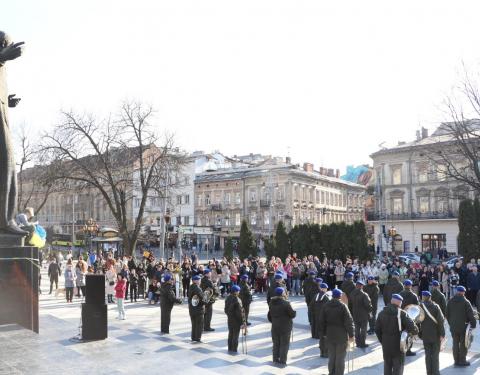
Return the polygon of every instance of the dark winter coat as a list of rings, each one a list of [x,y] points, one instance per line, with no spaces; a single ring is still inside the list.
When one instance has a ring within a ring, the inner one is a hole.
[[[395,294],[399,294],[404,288],[401,282],[397,279],[393,277],[388,280],[388,281],[384,288],[383,295],[385,305],[387,305],[390,303],[392,295]]]
[[[243,306],[245,307],[251,304],[252,300],[252,295],[251,290],[249,284],[245,281],[241,281],[240,284],[241,289],[239,293],[239,297],[241,301]]]
[[[377,311],[378,303],[378,301],[380,290],[377,284],[375,283],[373,284],[367,284],[363,289],[368,295],[372,304],[372,309],[375,313]]]
[[[315,332],[320,338],[320,319],[321,313],[326,304],[330,301],[331,297],[327,294],[321,291],[316,294],[316,295],[311,301],[309,306],[312,312],[312,317],[315,321]]]
[[[475,275],[473,272],[470,272],[467,276],[467,285],[466,285],[468,290],[473,290],[477,291],[480,290],[480,273],[477,272]]]
[[[311,289],[318,290],[318,288],[317,284],[312,276],[309,276],[303,283],[303,291],[307,305],[309,305],[311,301],[312,296],[311,295]]]
[[[464,333],[466,329],[466,324],[469,323],[472,328],[476,328],[476,322],[473,310],[471,304],[464,296],[460,295],[456,295],[448,301],[446,311],[446,318],[448,322],[452,333]]]
[[[278,296],[271,297],[271,300],[269,306],[268,319],[272,324],[271,333],[276,335],[281,334],[286,334],[291,332],[293,324],[293,320],[296,315],[296,311],[293,310],[290,303],[282,297]]]
[[[418,305],[419,303],[418,296],[410,290],[406,289],[404,289],[400,294],[403,298],[402,304],[401,308],[403,309],[407,306],[412,304],[414,305]]]
[[[203,315],[205,312],[205,307],[203,301],[204,295],[202,289],[196,284],[191,284],[189,288],[188,293],[189,312],[191,316]],[[191,302],[194,296],[198,296],[199,300],[199,304],[197,306],[193,306]]]
[[[347,306],[338,299],[333,299],[327,302],[321,311],[320,316],[320,331],[323,336],[327,336],[327,341],[337,344],[347,343],[348,339],[354,336],[354,328],[353,319]]]
[[[267,304],[270,304],[272,298],[275,297],[275,289],[278,287],[285,287],[283,281],[276,281],[272,283],[267,291],[267,297],[266,295],[267,300]]]
[[[407,314],[407,313],[395,305],[389,304],[378,315],[375,326],[375,332],[382,346],[384,358],[389,357],[397,357],[401,355],[400,348],[400,339],[401,333],[404,330],[413,335],[418,335],[418,328],[412,320]],[[401,331],[399,329],[398,318],[398,314],[400,311],[401,327]]]
[[[373,309],[370,298],[367,293],[360,289],[356,288],[356,289],[352,291],[349,297],[351,301],[353,309],[353,318],[354,322],[359,322],[368,321],[368,320]]]
[[[435,288],[433,288],[431,292],[432,295],[431,300],[437,304],[438,304],[441,310],[443,315],[445,316],[446,312],[446,304],[447,304],[445,296],[439,289]]]
[[[342,284],[341,286],[341,290],[345,293],[346,293],[348,298],[350,299],[350,295],[355,289],[355,285],[352,280],[345,280]]]
[[[161,286],[160,291],[160,302],[161,308],[172,308],[175,303],[181,303],[181,300],[177,299],[173,287],[173,285],[169,283],[165,283]]]
[[[420,326],[420,333],[419,335],[425,343],[431,343],[440,342],[440,337],[445,337],[444,321],[444,317],[438,304],[434,302],[430,301],[424,301],[421,305],[424,310],[428,310],[430,314],[437,322],[437,323],[429,317],[429,314],[425,313],[425,317],[423,321]]]
[[[228,327],[240,327],[243,323],[244,318],[242,309],[243,311],[242,303],[239,297],[235,296],[234,294],[230,294],[225,301],[224,311],[227,316],[228,320]]]

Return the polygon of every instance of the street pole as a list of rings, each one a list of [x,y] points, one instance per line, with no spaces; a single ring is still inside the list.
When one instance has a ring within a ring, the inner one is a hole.
[[[72,256],[73,256],[75,248],[75,239],[76,241],[75,234],[75,194],[73,194],[72,201]]]
[[[165,245],[166,231],[165,219],[167,211],[167,207],[168,181],[168,167],[167,165],[166,170],[164,198],[163,216],[162,221],[161,237],[160,246],[160,258],[164,258]]]

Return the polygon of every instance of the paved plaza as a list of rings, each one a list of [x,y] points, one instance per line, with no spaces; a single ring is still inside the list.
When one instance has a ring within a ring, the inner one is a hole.
[[[160,309],[158,305],[149,305],[145,302],[126,303],[127,321],[116,321],[116,305],[109,305],[108,313],[108,340],[81,343],[71,339],[79,334],[80,312],[80,300],[76,298],[72,304],[67,304],[62,296],[48,295],[47,277],[43,274],[42,293],[40,300],[40,335],[35,334],[15,326],[1,326],[2,348],[0,355],[0,374],[110,374],[233,374],[238,373],[259,374],[328,374],[327,360],[319,357],[318,341],[310,338],[305,302],[299,297],[290,298],[297,315],[294,324],[293,342],[288,355],[288,367],[281,369],[272,365],[271,358],[270,325],[266,319],[267,309],[264,297],[255,298],[251,308],[251,325],[248,335],[248,354],[228,355],[227,350],[227,338],[226,317],[223,311],[223,300],[218,300],[214,305],[213,327],[216,331],[202,335],[202,344],[191,344],[190,339],[190,321],[186,304],[174,307],[170,335],[159,335]],[[383,364],[381,348],[373,335],[368,337],[370,346],[367,350],[356,349],[352,354],[353,374],[383,374]],[[454,368],[450,347],[440,354],[442,374],[480,374],[480,340],[476,338],[473,349],[468,355],[472,365],[468,368]],[[417,343],[414,348],[418,353],[416,357],[408,358],[404,374],[425,374],[423,347]]]

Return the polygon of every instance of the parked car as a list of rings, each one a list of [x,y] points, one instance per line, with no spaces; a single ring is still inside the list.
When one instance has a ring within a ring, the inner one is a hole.
[[[447,267],[450,268],[454,267],[455,264],[459,261],[463,260],[463,256],[453,256],[449,258],[448,258],[446,262]]]

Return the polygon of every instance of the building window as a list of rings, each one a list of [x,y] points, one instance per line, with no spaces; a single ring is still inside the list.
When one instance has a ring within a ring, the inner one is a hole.
[[[190,178],[187,176],[185,176],[184,179],[184,185],[189,185],[190,183]]]
[[[250,222],[252,226],[256,225],[256,214],[257,213],[253,212],[251,213]]]
[[[190,218],[189,216],[185,216],[184,219],[184,220],[183,224],[186,225],[190,225],[190,221],[189,218]]]
[[[196,226],[202,226],[202,221],[201,217],[197,217],[196,222]]]
[[[256,194],[256,190],[250,190],[249,193],[250,202],[256,202],[257,198]]]
[[[205,218],[205,226],[210,226],[210,222],[208,214]]]
[[[442,164],[438,164],[440,165],[437,165],[436,176],[438,181],[445,181],[447,178],[447,172],[448,170],[446,166]]]
[[[135,198],[134,201],[134,205],[137,209],[140,205],[140,200],[139,198]]]
[[[216,226],[221,226],[222,224],[222,220],[220,216],[218,214],[216,217]]]
[[[282,201],[284,200],[284,186],[280,186],[276,188],[276,190],[277,200]]]
[[[241,217],[240,213],[236,213],[235,216],[235,224],[236,226],[240,226],[241,224]]]
[[[190,203],[189,200],[189,195],[188,194],[184,196],[184,204],[189,204]]]
[[[321,193],[321,202],[319,203],[324,204],[325,202],[325,193],[323,190]]]
[[[224,198],[224,203],[227,205],[231,204],[230,203],[230,193],[225,193]]]
[[[446,234],[442,233],[444,234],[422,234],[422,251],[425,252],[429,251],[434,252],[435,252],[441,249],[446,249]]]
[[[182,203],[182,195],[177,195],[176,200],[177,205],[181,205]]]
[[[202,206],[202,196],[203,195],[199,194],[197,196],[197,206],[200,206],[198,207]]]
[[[429,200],[430,200],[428,196],[421,196],[423,197],[419,197],[419,212],[421,213],[425,213],[429,212]]]
[[[394,185],[398,185],[402,183],[401,179],[402,175],[402,171],[401,166],[396,166],[392,167],[392,184]]]
[[[237,205],[241,204],[241,197],[240,192],[236,192],[238,193],[235,193],[235,202]]]
[[[270,223],[270,218],[269,213],[268,211],[264,211],[264,225],[269,225]]]
[[[299,198],[299,189],[298,185],[295,185],[294,188],[293,192],[293,196],[294,200],[298,200]]]
[[[182,223],[181,216],[177,216],[176,219],[176,224],[177,226],[182,225]]]
[[[320,203],[320,193],[317,189],[315,192],[315,203]]]
[[[392,208],[393,214],[402,214],[403,212],[403,198],[393,198],[392,201]]]
[[[226,216],[225,219],[225,226],[228,226],[226,227],[230,226],[230,220],[229,216]]]
[[[211,202],[210,196],[211,195],[207,194],[205,196],[205,205],[208,206],[212,203]]]
[[[417,167],[418,181],[420,183],[424,183],[428,181],[428,170],[427,166],[423,164],[419,164]]]

